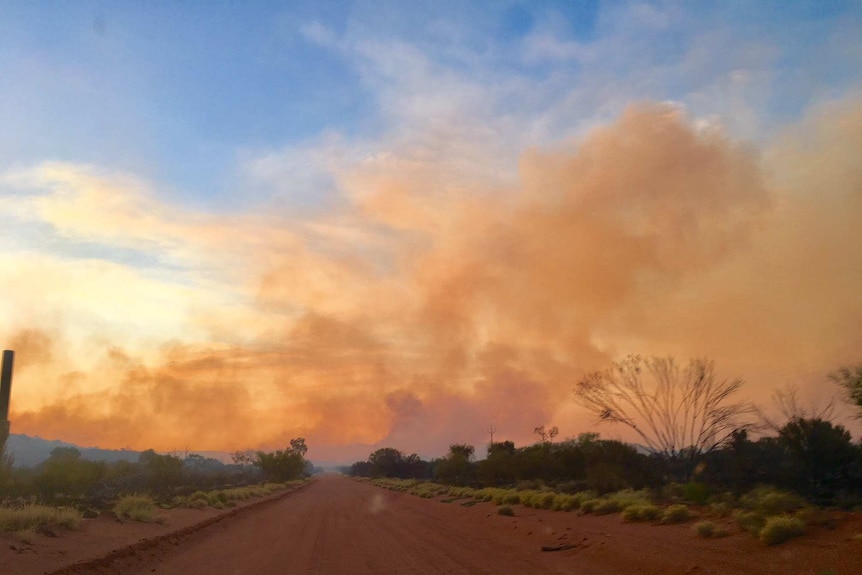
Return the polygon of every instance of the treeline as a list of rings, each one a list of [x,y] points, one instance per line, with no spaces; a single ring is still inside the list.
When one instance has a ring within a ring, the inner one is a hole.
[[[162,501],[196,492],[250,485],[264,481],[281,482],[302,478],[312,473],[312,466],[305,458],[307,448],[303,438],[291,440],[289,448],[273,452],[247,450],[233,454],[233,463],[229,464],[195,454],[184,455],[160,454],[152,450],[142,452],[136,461],[94,461],[83,458],[80,451],[73,447],[59,447],[54,449],[47,460],[35,466],[27,468],[16,468],[7,463],[0,467],[0,502],[6,500],[37,501],[41,503],[102,508],[121,495],[135,493],[146,493]]]
[[[661,488],[671,484],[684,484],[696,499],[702,494],[704,502],[711,493],[732,492],[739,495],[763,483],[794,491],[812,502],[850,507],[862,504],[862,445],[854,443],[846,428],[820,418],[796,417],[777,430],[777,434],[753,440],[745,430],[735,431],[726,442],[707,452],[683,450],[671,456],[650,452],[619,441],[601,439],[597,433],[583,434],[576,439],[554,442],[548,440],[518,448],[510,441],[490,443],[485,460],[475,461],[473,445],[454,444],[444,457],[425,461],[415,454],[406,456],[393,447],[380,449],[342,471],[352,476],[432,479],[440,483],[476,487],[554,487],[557,491],[572,492],[591,490],[602,494],[624,489]]]

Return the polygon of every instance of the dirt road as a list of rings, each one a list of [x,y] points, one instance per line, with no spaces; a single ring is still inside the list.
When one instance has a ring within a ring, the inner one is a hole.
[[[535,573],[573,573],[573,568],[562,569],[555,558],[532,547],[507,545],[476,525],[475,518],[460,525],[457,518],[465,508],[426,501],[412,496],[396,494],[341,477],[329,476],[320,479],[300,493],[195,535],[171,552],[160,551],[142,561],[135,561],[118,569],[127,573],[157,573],[167,575],[189,575],[197,572],[215,575],[266,574],[350,574]]]
[[[637,573],[648,575],[721,574],[808,575],[860,573],[858,559],[862,554],[862,514],[849,514],[834,528],[814,530],[803,538],[770,548],[738,529],[722,539],[702,539],[693,534],[690,524],[660,526],[622,522],[618,515],[590,516],[516,507],[516,517],[501,517],[489,502],[466,507],[457,502],[442,502],[387,491],[340,476],[324,476],[298,491],[243,511],[206,527],[160,537],[157,544],[137,544],[100,559],[87,561],[56,571],[65,575],[102,574],[225,575],[338,574],[542,574],[571,573],[581,575]],[[541,547],[558,547],[559,551],[543,552]]]

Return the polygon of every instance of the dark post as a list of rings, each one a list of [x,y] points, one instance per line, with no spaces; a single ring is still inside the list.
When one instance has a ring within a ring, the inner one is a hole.
[[[0,371],[0,450],[4,446],[10,431],[10,423],[8,420],[10,401],[12,377],[14,358],[14,351],[8,350],[4,350],[2,360],[2,371]]]

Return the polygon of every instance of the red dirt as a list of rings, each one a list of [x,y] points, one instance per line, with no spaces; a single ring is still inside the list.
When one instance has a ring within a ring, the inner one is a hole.
[[[692,523],[664,526],[624,523],[618,514],[598,517],[514,507],[516,517],[500,516],[489,502],[467,507],[383,490],[338,476],[324,476],[300,491],[240,512],[205,527],[188,528],[179,534],[173,517],[169,526],[122,524],[101,519],[88,522],[80,531],[64,533],[57,539],[42,537],[24,554],[0,548],[0,574],[26,575],[49,572],[58,568],[58,545],[66,545],[66,566],[80,559],[92,559],[58,572],[63,573],[177,574],[386,573],[396,574],[481,573],[507,574],[576,573],[580,575],[625,573],[662,574],[781,574],[862,573],[862,515],[842,514],[835,530],[815,529],[804,537],[770,548],[730,525],[732,535],[719,539],[701,539],[692,532]],[[122,540],[131,545],[107,557],[106,548]],[[542,552],[542,547],[572,546],[556,552]],[[174,534],[152,540],[154,534]],[[135,543],[142,536],[151,539]]]

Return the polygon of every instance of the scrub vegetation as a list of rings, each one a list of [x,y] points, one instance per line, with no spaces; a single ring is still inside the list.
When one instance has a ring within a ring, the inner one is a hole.
[[[391,447],[375,450],[368,458],[342,470],[349,475],[371,478],[375,485],[428,498],[441,498],[467,506],[480,502],[586,514],[621,514],[623,521],[671,524],[700,519],[693,531],[703,537],[721,536],[734,528],[744,529],[770,546],[802,534],[808,526],[828,526],[823,509],[846,510],[862,509],[862,447],[843,426],[831,422],[826,411],[815,414],[794,407],[784,411],[784,424],[751,423],[759,411],[732,399],[742,382],[720,383],[710,361],[692,361],[684,370],[669,359],[644,360],[634,356],[607,371],[587,376],[575,391],[603,422],[634,426],[649,448],[603,439],[595,432],[555,442],[556,428],[545,434],[543,425],[536,428],[540,441],[519,448],[511,441],[490,442],[485,459],[477,461],[472,445],[453,444],[445,456],[427,461],[414,454],[408,456]],[[831,376],[854,406],[861,367],[844,368]],[[637,417],[654,422],[642,427]]]
[[[304,458],[307,448],[303,438],[292,439],[287,449],[273,452],[245,451],[234,453],[232,465],[192,454],[183,457],[173,454],[159,454],[152,450],[142,452],[136,462],[120,461],[112,463],[86,460],[76,448],[62,447],[55,448],[47,460],[32,468],[18,468],[6,464],[0,479],[0,531],[25,531],[52,524],[74,529],[85,513],[94,517],[104,510],[112,510],[118,518],[139,521],[162,521],[158,508],[202,508],[207,507],[222,508],[235,506],[237,501],[264,496],[300,483],[311,474],[312,467]]]

